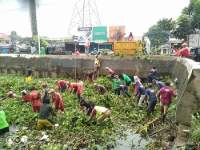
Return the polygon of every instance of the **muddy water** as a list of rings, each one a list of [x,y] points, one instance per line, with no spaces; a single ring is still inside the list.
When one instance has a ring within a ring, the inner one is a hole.
[[[152,141],[152,139],[149,139],[141,137],[140,134],[136,134],[132,132],[126,132],[126,136],[127,135],[125,138],[119,139],[116,141],[116,146],[111,150],[136,150],[134,149],[140,150],[144,150],[146,145]]]
[[[9,128],[9,130],[10,134],[14,134],[20,129],[15,125],[11,125]]]

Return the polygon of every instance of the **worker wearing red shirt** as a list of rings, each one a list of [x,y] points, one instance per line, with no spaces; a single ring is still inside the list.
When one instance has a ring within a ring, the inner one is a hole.
[[[53,104],[54,102],[55,109],[58,111],[59,110],[63,112],[64,112],[64,102],[60,93],[59,92],[55,92],[55,90],[54,89],[50,89],[49,92],[50,95],[51,93]]]
[[[30,93],[26,93],[24,90],[23,95],[23,97],[22,95],[23,100],[27,102],[31,102],[32,103],[32,107],[34,112],[39,112],[41,105],[41,96],[39,92],[38,93],[34,87],[33,87],[31,92]]]
[[[76,83],[74,82],[69,84],[69,89],[70,91],[74,91],[74,93],[76,93],[78,97],[79,101],[80,99],[80,97],[84,89],[84,85],[82,81],[78,80],[80,81]]]
[[[30,92],[32,107],[33,107],[33,111],[35,112],[39,112],[40,108],[42,104],[41,103],[40,93],[38,92],[34,89]]]
[[[22,100],[25,102],[31,102],[31,95],[26,92],[28,91],[24,90],[21,92],[22,96]]]
[[[175,96],[176,96],[175,91],[171,88],[169,87],[170,83],[167,82],[165,87],[162,87],[157,94],[157,97],[160,99],[161,111],[162,120],[164,121],[165,118],[169,107],[172,101],[172,97]]]
[[[68,86],[69,82],[65,80],[59,80],[58,82],[57,80],[57,85],[59,90],[62,92],[64,92]]]
[[[189,48],[188,48],[186,43],[183,43],[182,46],[183,47],[179,52],[179,56],[184,57],[190,57],[190,52]]]

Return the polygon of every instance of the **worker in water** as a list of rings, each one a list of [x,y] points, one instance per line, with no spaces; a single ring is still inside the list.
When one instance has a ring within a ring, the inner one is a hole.
[[[137,90],[136,97],[138,97],[139,101],[138,102],[138,106],[141,107],[142,107],[143,101],[144,103],[145,95],[145,91],[146,93],[145,88],[142,84],[139,84]]]
[[[148,105],[147,109],[147,113],[149,114],[153,112],[156,105],[157,101],[156,93],[152,86],[152,84],[149,84],[148,88],[147,88],[145,93],[146,93]]]
[[[46,96],[48,96],[49,87],[48,87],[47,83],[43,82],[42,85],[42,94],[41,95],[42,99]]]
[[[33,72],[29,66],[28,68],[25,80],[26,83],[30,83],[32,80],[32,76]]]
[[[100,68],[101,65],[100,64],[99,56],[98,53],[95,57],[95,61],[94,65],[95,65],[96,76],[98,77],[99,76]]]
[[[22,90],[24,91],[21,91],[22,96],[22,100],[25,102],[31,102],[31,95],[29,94],[28,93],[26,90]]]
[[[39,130],[45,128],[52,128],[53,126],[53,125],[50,120],[51,114],[52,116],[54,115],[53,110],[50,104],[50,99],[47,97],[43,99],[43,103],[40,109],[39,114],[39,118],[37,122],[37,127]]]
[[[105,68],[111,78],[113,78],[116,74],[116,72],[112,69],[109,67],[107,67]]]
[[[191,56],[190,51],[187,45],[187,43],[183,43],[182,46],[182,48],[179,52],[179,56],[181,57],[185,57],[189,58]]]
[[[47,93],[45,92],[49,90],[49,89],[48,85],[46,84],[48,83],[43,82],[41,86],[42,88],[42,93]]]
[[[13,91],[9,91],[7,94],[7,97],[10,98],[15,98],[16,96],[16,95]]]
[[[161,117],[163,122],[164,122],[166,115],[168,111],[168,109],[172,101],[172,97],[176,96],[176,94],[174,90],[170,87],[170,83],[168,82],[166,82],[166,86],[165,86],[158,91],[157,96],[160,101],[161,109]]]
[[[120,87],[120,93],[122,93],[122,94],[127,96],[130,97],[132,96],[129,94],[128,86],[127,86],[123,84],[121,84]]]
[[[80,78],[78,82],[73,82],[69,83],[69,88],[67,89],[71,92],[75,93],[80,101],[81,94],[83,93],[84,89],[84,84],[82,80],[81,82]]]
[[[33,86],[30,93],[24,92],[26,91],[22,92],[22,99],[26,102],[31,102],[32,106],[34,112],[39,112],[41,105],[41,94],[37,91],[36,90],[35,86],[34,88]]]
[[[137,75],[133,76],[133,81],[134,79],[133,85],[133,89],[134,89],[133,93],[137,94],[138,90],[138,88],[141,84],[142,85],[141,79],[137,76],[135,76]]]
[[[6,115],[4,111],[2,110],[0,110],[0,135],[5,134],[3,133],[9,132],[9,125],[6,119]]]
[[[94,71],[88,71],[85,75],[86,78],[91,84],[97,75],[97,71],[96,70]]]
[[[132,80],[131,79],[127,74],[123,73],[119,75],[119,77],[124,83],[122,84],[127,85],[123,87],[126,89],[126,87],[128,87],[128,91],[130,91],[130,86],[128,85],[131,85]]]
[[[152,83],[153,79],[157,79],[158,77],[158,70],[155,68],[157,67],[153,67],[150,71],[147,78],[148,83]]]
[[[113,79],[112,80],[112,87],[114,91],[114,92],[116,95],[120,95],[120,89],[121,91],[120,85],[122,85],[122,81],[120,79],[118,75],[115,75]]]
[[[154,79],[153,78],[152,82],[155,86],[156,84],[157,89],[159,90],[166,85],[165,84],[165,83],[161,81]]]
[[[105,86],[95,83],[94,82],[94,87],[97,92],[102,95],[106,93],[107,89],[106,90]]]
[[[116,95],[122,95],[120,94],[127,95],[128,97],[132,97],[131,96],[128,91],[128,87],[125,85],[123,83],[120,79],[118,75],[115,75],[112,83],[112,87]]]
[[[56,82],[57,86],[59,91],[61,92],[65,92],[69,84],[69,81],[63,80],[59,80],[57,81]]]
[[[60,93],[55,91],[54,89],[50,89],[49,92],[50,96],[51,94],[52,101],[54,104],[56,110],[59,111],[59,110],[63,112],[64,112],[64,102]]]
[[[123,82],[124,80],[125,85],[129,87],[130,83],[131,85],[132,80],[131,79],[127,74],[123,73],[119,75],[119,77]]]
[[[90,120],[94,120],[98,122],[99,123],[103,122],[106,118],[110,117],[111,113],[111,109],[110,111],[108,108],[100,106],[95,106],[94,104],[86,102],[83,98],[82,99],[81,97],[80,104],[81,109],[86,111],[86,112],[90,117],[89,121]]]

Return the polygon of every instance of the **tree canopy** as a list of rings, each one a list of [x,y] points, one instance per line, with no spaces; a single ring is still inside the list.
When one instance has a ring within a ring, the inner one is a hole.
[[[190,2],[188,6],[184,8],[183,9],[180,16],[175,20],[165,18],[158,21],[156,24],[149,28],[148,32],[144,35],[147,36],[148,36],[151,42],[151,45],[154,47],[158,47],[163,44],[167,42],[169,37],[175,37],[179,39],[182,39],[187,40],[188,35],[195,33],[200,30],[200,0],[190,0]]]
[[[171,17],[170,19],[165,18],[160,20],[157,23],[148,29],[150,30],[144,35],[147,36],[148,36],[151,42],[151,45],[154,47],[158,47],[158,46],[163,44],[168,41],[170,35],[172,30],[175,28],[175,21],[173,21]]]

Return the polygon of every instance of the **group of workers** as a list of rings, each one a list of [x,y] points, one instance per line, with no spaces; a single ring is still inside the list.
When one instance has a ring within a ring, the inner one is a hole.
[[[77,97],[79,105],[81,110],[86,113],[89,117],[89,121],[93,120],[98,123],[100,123],[110,117],[111,113],[111,109],[101,106],[97,106],[93,103],[85,99],[82,94],[84,90],[84,85],[83,81],[79,80],[76,82],[71,82],[64,80],[58,80],[55,84],[57,88],[53,89],[48,87],[47,83],[43,83],[41,86],[43,91],[39,91],[33,86],[31,90],[28,92],[25,90],[22,91],[20,96],[24,102],[30,103],[32,106],[33,112],[39,112],[39,117],[37,121],[37,125],[38,129],[49,128],[53,127],[52,121],[50,118],[58,112],[64,112],[64,101],[61,93],[66,92],[69,94],[74,93]],[[134,95],[137,99],[137,103],[138,107],[147,106],[147,113],[149,114],[153,113],[153,112],[158,100],[160,100],[161,112],[162,120],[164,121],[169,107],[172,101],[172,97],[176,95],[174,90],[170,87],[170,83],[166,82],[159,81],[159,75],[157,70],[154,66],[149,73],[146,79],[145,86],[142,81],[138,76],[133,76],[133,79],[128,75],[124,73],[118,75],[114,70],[107,66],[105,69],[107,71],[109,79],[113,80],[112,81],[112,86],[113,92],[117,95],[121,95],[126,96],[130,98]],[[87,79],[93,84],[95,90],[101,94],[106,94],[107,90],[104,85],[92,83],[94,78],[98,76],[99,69],[100,67],[100,63],[97,56],[95,60],[95,71],[86,74]],[[4,111],[2,109],[0,112],[0,133],[7,132],[9,128]],[[8,92],[7,96],[11,98],[18,97],[14,92]],[[32,73],[28,71],[28,75],[25,80],[28,83],[31,79]],[[131,87],[133,87],[133,92],[131,92]],[[132,95],[129,93],[133,93]]]
[[[168,109],[172,101],[172,98],[177,95],[176,94],[175,90],[171,87],[170,88],[170,83],[168,80],[167,82],[159,81],[159,74],[156,68],[157,67],[153,67],[146,78],[146,82],[143,83],[141,79],[137,76],[133,76],[132,80],[127,74],[123,73],[119,75],[117,75],[115,71],[108,67],[106,67],[106,69],[110,75],[112,79],[113,87],[114,92],[118,95],[125,95],[129,97],[131,97],[130,91],[130,86],[133,86],[133,91],[134,95],[136,98],[138,107],[143,107],[147,106],[147,113],[149,114],[153,113],[155,107],[158,101],[160,101],[161,111],[161,118],[163,122],[164,122]]]

